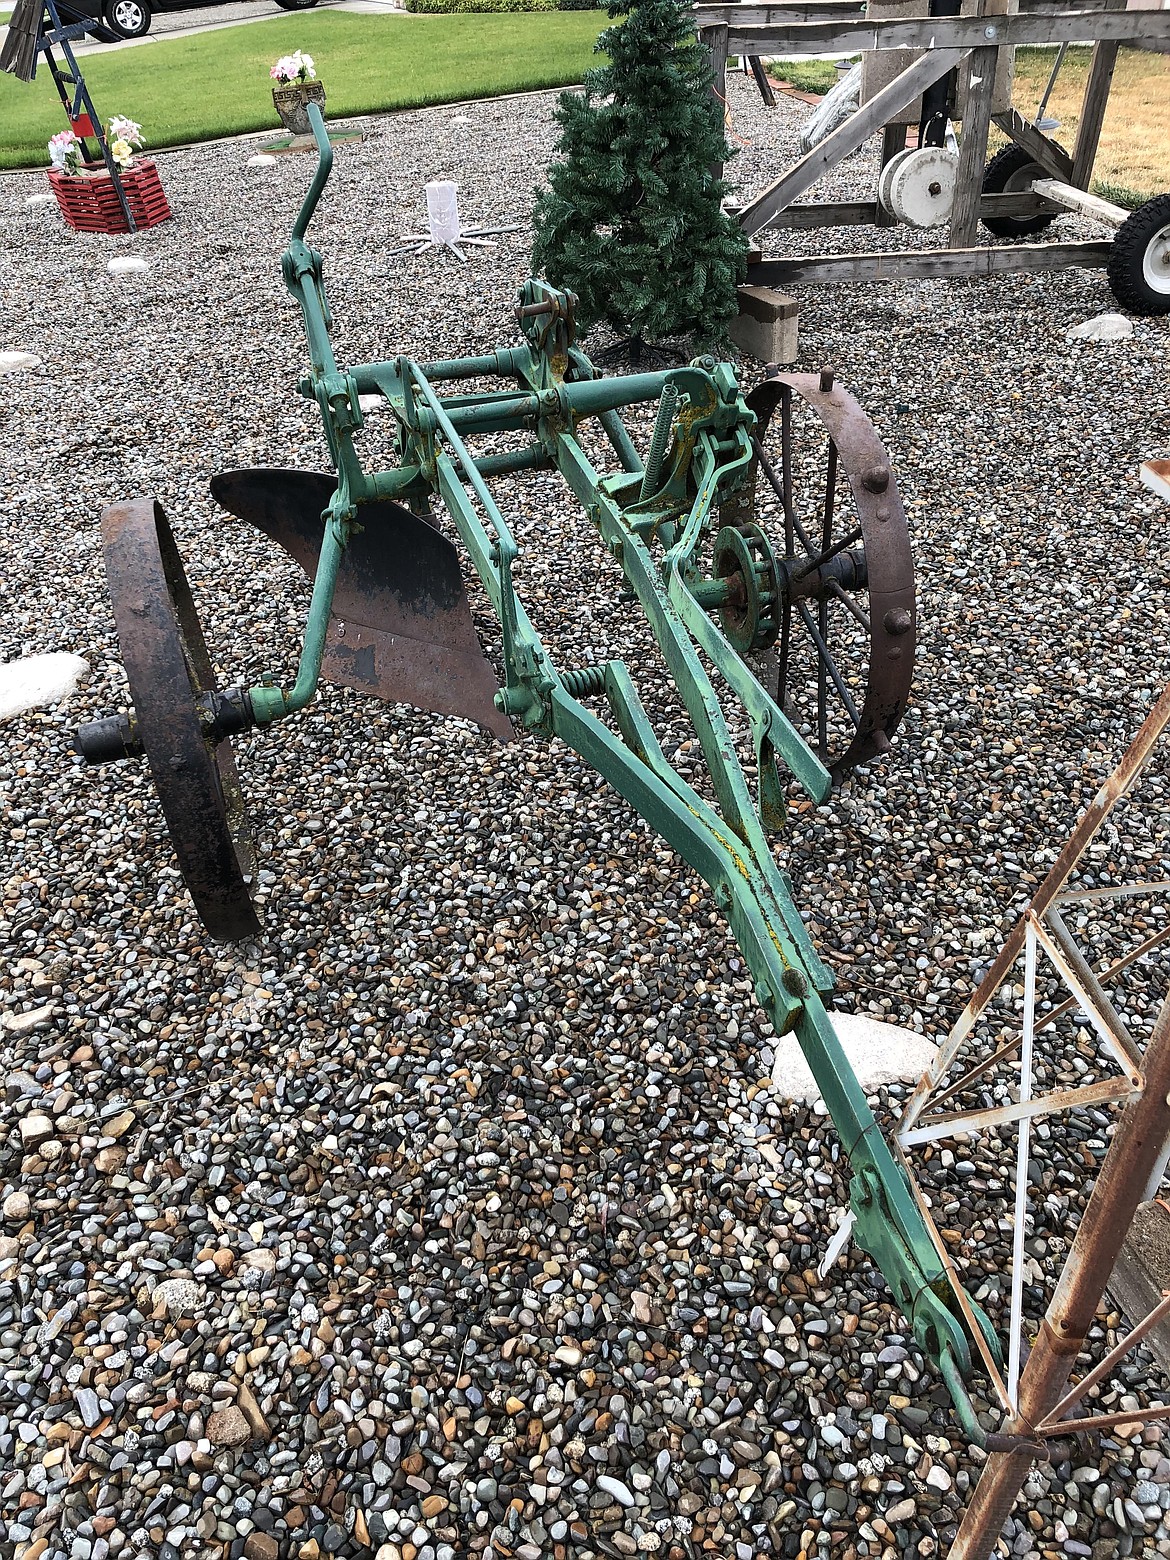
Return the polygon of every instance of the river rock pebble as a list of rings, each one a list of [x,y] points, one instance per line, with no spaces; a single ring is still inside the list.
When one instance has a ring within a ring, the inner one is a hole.
[[[467,724],[330,688],[286,727],[234,743],[258,842],[261,936],[235,947],[210,942],[185,895],[145,764],[89,769],[70,751],[72,722],[131,704],[103,579],[99,515],[130,494],[156,495],[170,516],[217,668],[245,686],[293,669],[308,595],[304,576],[263,536],[216,509],[208,478],[238,465],[329,469],[317,411],[294,391],[306,349],[278,264],[313,164],[283,157],[257,202],[240,143],[159,155],[175,219],[132,238],[149,267],[128,295],[104,275],[122,242],[28,219],[39,173],[0,180],[8,339],[37,342],[45,365],[6,383],[2,658],[74,646],[93,669],[82,700],[22,718],[0,743],[0,1011],[38,1019],[4,1032],[0,1194],[29,1196],[0,1292],[0,1553],[54,1560],[114,1557],[447,1560],[457,1557],[928,1557],[945,1553],[981,1464],[869,1257],[850,1244],[824,1280],[816,1271],[849,1196],[849,1165],[821,1108],[778,1098],[769,1080],[775,1052],[742,956],[703,884],[569,748],[522,733],[505,748]],[[1124,749],[1166,678],[1165,508],[1135,477],[1161,439],[1167,324],[1145,320],[1101,362],[1064,331],[1110,305],[1100,273],[1076,271],[802,291],[800,370],[832,362],[891,450],[917,556],[922,638],[915,696],[892,754],[812,809],[797,791],[778,855],[843,1008],[941,1039],[1073,822]],[[481,353],[516,341],[513,296],[529,265],[526,229],[461,264],[437,252],[387,261],[385,250],[423,220],[426,179],[456,177],[465,221],[523,220],[556,143],[552,93],[369,120],[365,142],[336,148],[336,175],[308,237],[323,250],[339,362]],[[626,659],[673,762],[698,779],[690,730],[614,566],[556,477],[542,472],[496,484],[522,550],[517,582],[558,666]],[[1161,1432],[1056,1444],[1003,1533],[1008,1553],[1040,1559],[1167,1554]],[[935,1145],[919,1173],[974,1294],[999,1320],[1008,1302],[1012,1134]],[[1113,1120],[1107,1110],[1035,1128],[1024,1309],[1036,1320]],[[788,99],[766,112],[745,78],[731,78],[736,183],[757,189],[792,159],[807,107]],[[1162,867],[1166,783],[1159,769],[1090,864],[1094,885]],[[1095,1411],[1135,1412],[1167,1388],[1143,1349],[1091,1398]],[[916,231],[786,233],[786,253],[934,242]],[[1155,958],[1126,971],[1125,1020],[1147,1035],[1166,972]],[[825,179],[825,200],[872,199],[875,142]],[[1046,1084],[1100,1065],[1075,1024],[1043,1058]],[[383,412],[361,430],[363,456],[390,464],[394,427]],[[1125,1329],[1106,1304],[1090,1339],[1099,1356]],[[499,630],[474,580],[471,606],[493,658]],[[895,1081],[872,1096],[887,1125],[909,1092]],[[654,414],[647,406],[629,420],[644,450]],[[1094,236],[1078,217],[1058,218],[1060,237]]]
[[[241,1410],[234,1405],[213,1412],[208,1418],[207,1427],[208,1438],[214,1446],[230,1448],[241,1445],[250,1439],[251,1431],[247,1421]]]

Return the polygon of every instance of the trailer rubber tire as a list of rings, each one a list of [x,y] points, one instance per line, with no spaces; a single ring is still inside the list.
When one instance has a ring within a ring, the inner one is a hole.
[[[1026,190],[1033,179],[1047,177],[1047,171],[1022,148],[1013,143],[997,151],[985,168],[981,187],[984,194],[995,194],[1019,192]],[[1021,238],[1036,234],[1047,228],[1060,213],[1050,212],[1031,217],[1015,218],[1010,217],[982,218],[983,225],[994,236],[1002,238]]]
[[[1170,194],[1163,194],[1146,203],[1131,214],[1119,229],[1110,251],[1106,271],[1110,286],[1119,305],[1131,313],[1139,315],[1158,315],[1170,313]]]

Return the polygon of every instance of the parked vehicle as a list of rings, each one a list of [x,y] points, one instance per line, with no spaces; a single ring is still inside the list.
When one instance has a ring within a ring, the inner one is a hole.
[[[58,8],[63,20],[94,21],[89,31],[97,40],[105,42],[143,37],[148,33],[155,11],[203,8],[207,6],[225,3],[225,0],[59,0]],[[288,11],[309,9],[317,4],[319,0],[274,0],[280,8]]]

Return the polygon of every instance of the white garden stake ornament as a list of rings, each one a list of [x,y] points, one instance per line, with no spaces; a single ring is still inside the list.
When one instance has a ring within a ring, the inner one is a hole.
[[[409,252],[419,254],[432,247],[449,249],[461,262],[466,263],[466,256],[461,246],[471,244],[483,247],[495,247],[494,241],[485,235],[518,231],[519,225],[462,229],[458,212],[457,185],[452,181],[431,181],[425,186],[428,232],[405,235],[403,244],[391,254]]]

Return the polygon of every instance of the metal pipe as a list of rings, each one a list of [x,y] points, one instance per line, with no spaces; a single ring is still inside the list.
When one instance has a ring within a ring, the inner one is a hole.
[[[1147,1182],[1170,1131],[1170,996],[1166,997],[1144,1056],[1145,1088],[1122,1115],[1033,1348],[1021,1376],[1018,1414],[1009,1429],[1018,1434],[1033,1434],[1061,1400]],[[949,1560],[988,1560],[1030,1467],[1031,1452],[994,1453],[987,1462],[951,1550]]]
[[[1034,123],[1038,129],[1054,129],[1058,127],[1055,122],[1046,126],[1043,122],[1044,116],[1049,100],[1065,58],[1069,46],[1067,41],[1060,43],[1055,61],[1034,118]]]
[[[668,379],[668,370],[609,379],[578,381],[562,384],[559,392],[563,405],[578,416],[595,415],[639,402],[658,400]]]
[[[643,468],[641,459],[617,410],[612,408],[601,413],[599,420],[625,471],[634,474],[639,474]]]

